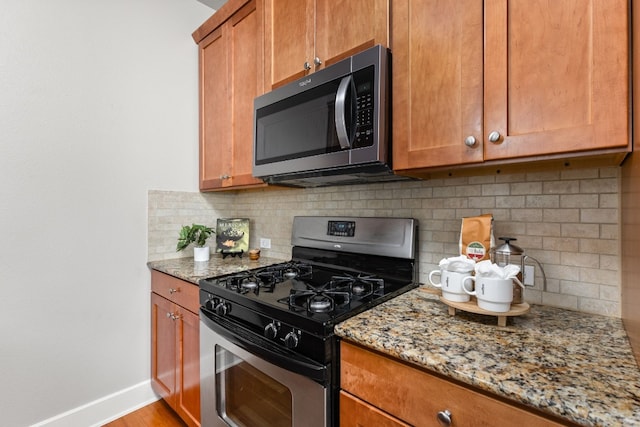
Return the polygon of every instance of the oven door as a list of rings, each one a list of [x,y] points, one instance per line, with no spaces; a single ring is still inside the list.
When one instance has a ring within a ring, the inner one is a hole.
[[[297,427],[301,426],[324,427],[328,425],[330,406],[330,386],[325,386],[309,377],[325,377],[328,371],[327,367],[298,358],[285,350],[281,350],[268,340],[214,315],[210,316],[201,310],[200,345],[201,406],[202,427],[224,426],[241,427]]]

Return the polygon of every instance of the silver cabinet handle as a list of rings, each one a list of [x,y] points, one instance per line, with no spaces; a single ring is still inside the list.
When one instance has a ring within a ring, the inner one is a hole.
[[[489,135],[488,137],[489,141],[494,143],[499,141],[501,136],[499,132],[495,131],[492,131]]]
[[[310,70],[311,68],[311,64],[307,61],[305,61],[303,65],[305,71],[306,70]]]
[[[446,427],[451,426],[452,422],[452,416],[450,411],[449,410],[446,410],[438,412],[437,417],[438,422],[441,426]]]
[[[477,141],[475,137],[471,135],[465,138],[464,143],[467,147],[471,147],[475,146]]]
[[[180,292],[180,289],[179,288],[175,289],[177,288],[169,288],[169,293],[172,294],[179,292]]]
[[[230,175],[224,174],[220,176],[221,181],[222,180],[225,180],[230,178]]]
[[[317,67],[318,66],[322,64],[322,62],[319,57],[315,57],[314,59],[314,63]]]

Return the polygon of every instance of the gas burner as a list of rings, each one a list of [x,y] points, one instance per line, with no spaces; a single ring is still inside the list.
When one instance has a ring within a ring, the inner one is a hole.
[[[292,279],[297,277],[298,275],[299,274],[295,271],[290,270],[288,271],[284,271],[282,274],[285,279]]]
[[[278,301],[289,305],[290,310],[298,312],[319,313],[325,313],[332,312],[338,307],[344,307],[349,305],[351,301],[350,293],[345,291],[337,290],[314,289],[310,287],[310,289],[304,290],[300,290],[292,289],[288,298],[282,299]]]
[[[226,277],[218,282],[220,286],[237,293],[244,294],[252,291],[255,295],[259,295],[260,290],[267,292],[272,292],[276,283],[272,276],[244,271]]]
[[[384,292],[384,280],[375,276],[359,274],[356,276],[345,274],[341,276],[333,276],[328,286],[332,289],[337,289],[342,290],[347,289],[352,296],[362,298],[367,297],[377,292]]]
[[[353,294],[356,295],[361,296],[366,293],[367,293],[367,289],[371,288],[366,286],[362,283],[356,283],[352,285],[351,289]]]
[[[259,284],[254,281],[249,281],[241,284],[241,288],[248,290],[253,290],[257,288],[258,288]]]
[[[309,311],[314,312],[328,312],[333,311],[334,303],[333,299],[330,298],[325,295],[314,295],[309,297],[307,301]]]
[[[308,277],[312,274],[312,266],[308,264],[293,261],[266,267],[255,274],[261,278],[269,278],[269,280],[278,283],[286,280],[297,279],[302,279]]]

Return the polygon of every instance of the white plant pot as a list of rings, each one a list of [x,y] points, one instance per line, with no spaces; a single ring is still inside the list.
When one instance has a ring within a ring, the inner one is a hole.
[[[198,262],[199,261],[208,261],[210,258],[210,247],[206,246],[204,247],[194,247],[194,261]]]

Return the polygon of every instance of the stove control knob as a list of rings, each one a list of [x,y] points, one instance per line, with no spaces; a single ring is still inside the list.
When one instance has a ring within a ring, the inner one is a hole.
[[[220,301],[215,307],[215,311],[217,315],[221,316],[225,316],[227,313],[229,308],[228,306],[224,301]]]
[[[265,326],[264,331],[264,336],[270,339],[273,339],[277,337],[278,331],[278,326],[273,322],[272,322]]]
[[[299,336],[294,331],[290,331],[286,336],[285,335],[284,342],[287,348],[292,349],[296,347],[297,347],[299,340]]]
[[[215,305],[216,307],[218,299],[211,297],[209,297],[205,302],[205,308],[207,308],[209,310],[215,310]]]

